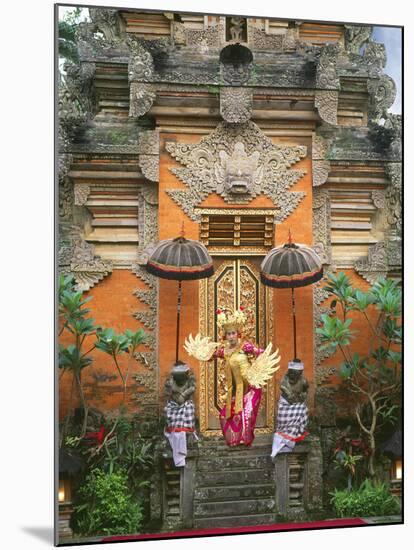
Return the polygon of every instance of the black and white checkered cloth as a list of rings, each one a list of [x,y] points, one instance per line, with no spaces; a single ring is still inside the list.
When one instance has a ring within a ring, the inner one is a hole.
[[[169,400],[166,405],[164,409],[167,421],[167,428],[178,428],[195,429],[195,407],[193,401],[189,400],[184,403],[185,404],[179,405],[174,400]]]
[[[308,421],[308,410],[305,403],[298,403],[290,404],[282,395],[279,400],[276,432],[278,433],[285,434],[293,438],[300,437],[305,431]]]

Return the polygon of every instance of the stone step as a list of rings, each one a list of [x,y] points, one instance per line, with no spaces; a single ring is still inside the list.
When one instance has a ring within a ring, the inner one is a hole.
[[[243,445],[241,445],[234,447],[229,447],[226,443],[222,436],[210,437],[204,437],[200,439],[200,445],[207,446],[218,446],[223,447],[229,449],[243,449],[248,450],[253,448],[259,445],[272,445],[273,434],[262,434],[256,436],[251,446],[247,447]]]
[[[275,492],[275,487],[273,483],[269,484],[239,485],[230,486],[230,485],[211,487],[195,487],[194,496],[195,501],[205,502],[209,501],[251,499],[255,498],[272,497]]]
[[[262,445],[260,446],[252,447],[248,449],[244,449],[237,447],[216,447],[210,446],[206,447],[202,446],[199,447],[199,455],[203,457],[211,456],[215,457],[225,457],[230,456],[234,457],[238,456],[242,457],[247,456],[270,456],[271,452],[271,446],[267,445]]]
[[[219,528],[255,525],[268,525],[276,523],[275,514],[258,514],[256,515],[231,516],[198,518],[194,519],[194,528],[198,529],[209,528]]]
[[[210,456],[208,457],[203,455],[199,457],[197,464],[199,471],[210,470],[244,469],[270,468],[274,467],[270,456],[239,455],[235,456],[231,455],[227,456]]]
[[[271,483],[274,478],[274,468],[269,468],[267,469],[258,469],[213,471],[200,471],[196,478],[196,487],[204,487],[222,485],[252,484],[253,485]]]
[[[275,499],[271,498],[264,499],[244,500],[235,501],[233,500],[228,501],[206,502],[194,502],[194,517],[198,518],[224,516],[235,516],[255,514],[271,513],[275,511]]]

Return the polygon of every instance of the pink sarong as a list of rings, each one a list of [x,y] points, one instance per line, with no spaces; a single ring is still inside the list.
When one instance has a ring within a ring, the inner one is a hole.
[[[250,386],[248,390],[243,397],[243,410],[234,415],[234,398],[233,396],[231,407],[232,414],[230,418],[226,418],[226,405],[220,411],[220,421],[221,427],[226,443],[230,446],[234,446],[243,444],[247,446],[251,445],[254,439],[254,432],[262,391],[260,388],[255,388]]]

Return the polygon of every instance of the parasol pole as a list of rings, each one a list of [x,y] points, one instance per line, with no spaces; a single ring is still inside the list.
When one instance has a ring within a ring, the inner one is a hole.
[[[294,292],[294,288],[292,285],[291,289],[292,311],[293,330],[294,344],[294,360],[298,359],[297,358],[297,354],[296,333],[296,316],[295,301]],[[288,244],[292,246],[292,237],[290,228],[289,227],[288,234]]]
[[[297,358],[297,354],[296,333],[296,313],[295,304],[294,289],[292,286],[291,291],[292,303],[293,323],[293,327],[294,347],[294,360],[298,359]]]
[[[182,280],[178,280],[178,288],[177,309],[177,318],[176,339],[176,364],[178,361],[179,339],[180,325],[180,313],[181,309],[182,291]]]

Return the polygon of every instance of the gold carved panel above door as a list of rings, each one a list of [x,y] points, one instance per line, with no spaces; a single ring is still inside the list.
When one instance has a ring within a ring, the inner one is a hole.
[[[207,335],[217,342],[222,336],[218,331],[216,323],[216,309],[221,308],[235,309],[241,306],[248,310],[248,316],[249,320],[245,328],[242,338],[264,347],[273,338],[271,302],[269,298],[269,291],[260,281],[260,258],[251,257],[232,259],[214,258],[215,272],[213,276],[200,282],[200,331],[202,335]],[[222,360],[217,359],[206,364],[200,363],[200,371],[199,400],[200,408],[199,415],[201,432],[205,435],[220,435],[219,410],[225,403],[225,382],[224,365]],[[256,433],[269,433],[273,431],[274,427],[275,388],[273,379],[263,393],[256,425]]]

